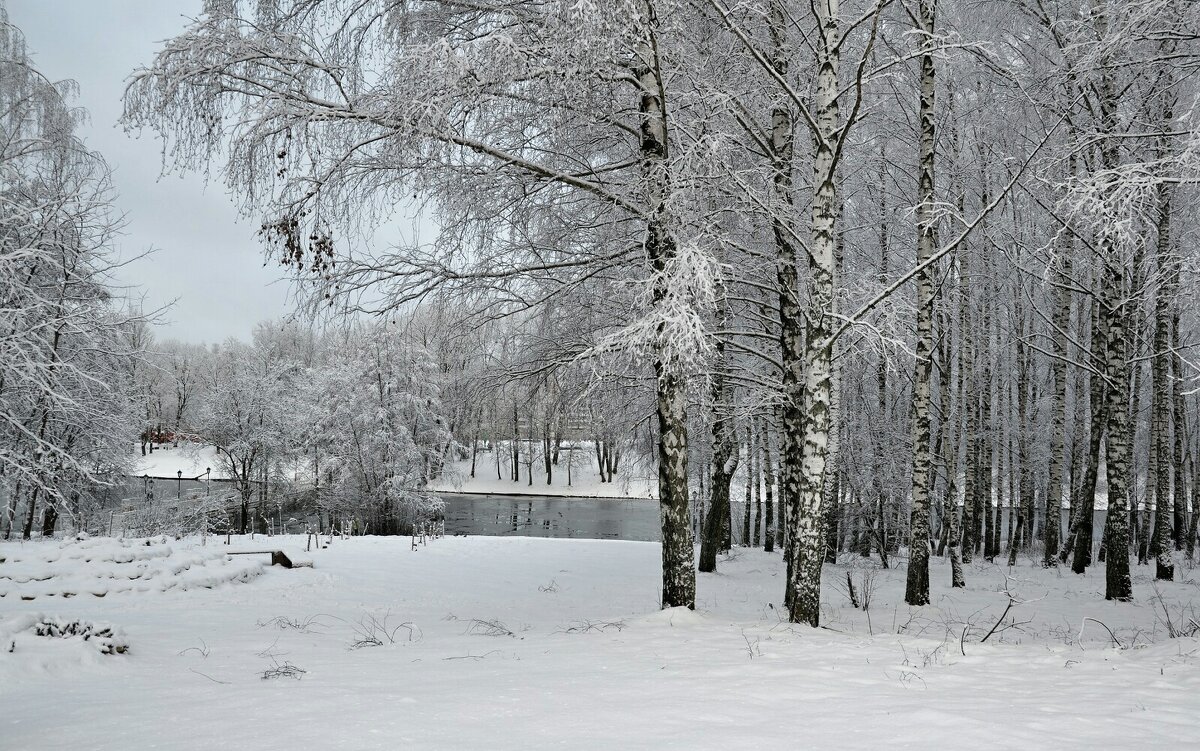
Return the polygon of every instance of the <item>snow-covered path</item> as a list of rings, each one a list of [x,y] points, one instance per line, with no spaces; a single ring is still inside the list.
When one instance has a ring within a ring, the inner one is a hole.
[[[43,644],[19,635],[14,653],[0,652],[0,749],[107,749],[688,748],[838,747],[1099,748],[1195,744],[1200,734],[1200,639],[1166,639],[1148,603],[1116,606],[1088,593],[1066,597],[1067,585],[1086,591],[1100,585],[1102,570],[1081,583],[1023,565],[1013,570],[1010,591],[1039,601],[1017,606],[1012,614],[1028,624],[978,643],[1007,604],[1001,568],[968,568],[972,586],[964,593],[934,586],[940,606],[912,615],[900,600],[903,572],[880,572],[869,623],[837,590],[844,568],[829,569],[827,630],[781,624],[775,608],[782,585],[778,555],[745,550],[699,582],[699,612],[657,610],[658,545],[651,543],[478,537],[437,540],[413,553],[407,539],[356,538],[313,553],[315,569],[271,569],[253,580],[201,590],[113,594],[103,598],[0,599],[0,624],[29,612],[109,622],[124,629],[130,653],[104,657],[71,643]],[[351,649],[373,618],[396,630],[395,643]],[[1192,582],[1162,588],[1164,603],[1185,612],[1200,593]],[[1104,621],[1130,649],[1113,649],[1105,629],[1091,623],[1077,636],[1084,615]],[[263,671],[288,664],[306,671],[298,678],[262,679]],[[960,648],[960,622],[976,623]],[[1152,596],[1149,582],[1137,581],[1138,596]]]

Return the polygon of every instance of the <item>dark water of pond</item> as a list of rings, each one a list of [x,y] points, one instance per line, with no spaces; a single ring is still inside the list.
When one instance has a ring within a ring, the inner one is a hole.
[[[446,533],[491,536],[533,536],[537,537],[658,541],[660,537],[659,503],[649,500],[636,500],[481,494],[440,494],[446,505]],[[744,504],[735,501],[731,510],[734,521],[732,529],[735,543],[741,544],[741,522]],[[1105,511],[1096,511],[1092,536],[1098,541],[1102,536],[1105,518]],[[1068,513],[1064,510],[1062,517],[1063,535],[1069,523]],[[1002,530],[1007,531],[1007,509],[1002,509]],[[1040,514],[1034,522],[1041,528],[1042,518]]]
[[[462,534],[492,536],[533,536],[538,537],[658,541],[660,537],[659,505],[656,501],[612,499],[526,496],[440,494],[446,505],[445,526],[447,535]]]

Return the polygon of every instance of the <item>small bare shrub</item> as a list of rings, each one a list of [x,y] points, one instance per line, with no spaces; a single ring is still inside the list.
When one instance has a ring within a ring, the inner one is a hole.
[[[1186,611],[1182,605],[1179,606],[1178,621],[1172,617],[1170,610],[1163,594],[1157,585],[1153,587],[1155,595],[1152,599],[1162,610],[1161,617],[1156,607],[1155,614],[1156,620],[1165,626],[1169,638],[1191,637],[1200,633],[1200,621],[1197,617],[1193,606]]]
[[[300,619],[284,616],[278,616],[265,620],[258,621],[256,625],[260,628],[273,627],[282,630],[293,630],[303,633],[324,633],[315,627],[322,627],[326,625],[320,621],[324,618],[338,619],[334,616],[319,614]]]
[[[421,632],[412,622],[406,622],[393,626],[389,623],[390,611],[381,618],[369,614],[362,617],[354,628],[355,638],[350,645],[350,649],[381,646],[396,643],[398,633],[403,630],[407,635],[406,641],[410,642],[421,638]]]
[[[288,662],[281,663],[273,659],[273,666],[263,671],[260,676],[262,680],[267,680],[284,677],[300,679],[307,671]]]
[[[856,569],[847,569],[845,573],[845,585],[835,585],[846,596],[853,608],[868,612],[875,592],[878,586],[876,569],[872,567],[865,567]],[[857,583],[855,582],[854,571],[858,572]]]

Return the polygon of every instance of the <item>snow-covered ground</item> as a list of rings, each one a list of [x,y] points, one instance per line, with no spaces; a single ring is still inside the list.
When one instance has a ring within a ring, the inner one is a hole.
[[[740,550],[714,575],[699,576],[698,611],[658,611],[659,545],[651,543],[520,538],[446,538],[412,551],[407,538],[342,539],[312,554],[315,569],[269,569],[258,577],[205,589],[130,591],[64,599],[0,598],[0,631],[81,620],[118,633],[127,653],[105,655],[79,637],[51,638],[19,630],[0,651],[0,748],[23,749],[261,749],[798,748],[1027,748],[1190,747],[1200,734],[1200,639],[1167,637],[1162,605],[1178,629],[1196,616],[1198,572],[1182,571],[1181,582],[1162,586],[1160,605],[1144,568],[1137,569],[1136,604],[1105,603],[1101,568],[1082,579],[1022,564],[1011,571],[990,565],[969,566],[967,590],[950,592],[945,568],[934,565],[935,606],[914,612],[902,604],[903,571],[877,571],[868,615],[851,607],[842,593],[847,567],[828,567],[823,630],[783,624],[777,608],[782,585],[779,554]],[[0,557],[49,558],[60,542],[0,543]],[[1021,601],[986,644],[979,643],[1008,605],[1007,590]],[[234,545],[302,545],[302,539],[259,539]],[[172,557],[198,554],[196,549],[171,541]],[[73,575],[87,576],[91,563],[81,562]],[[862,591],[862,572],[850,571]]]
[[[539,462],[533,465],[533,483],[529,482],[528,468],[523,464],[520,469],[520,481],[514,482],[510,477],[509,465],[505,460],[501,466],[501,479],[497,479],[495,453],[490,450],[481,450],[476,460],[476,477],[470,477],[470,459],[451,463],[443,476],[431,484],[429,489],[435,492],[478,493],[513,495],[544,495],[604,498],[655,498],[657,494],[657,476],[654,467],[648,468],[631,456],[623,458],[613,482],[601,482],[595,454],[591,444],[587,442],[570,454],[565,450],[560,453],[560,465],[553,468],[551,484],[547,484],[545,473]],[[570,455],[571,465],[571,483],[569,486],[566,464]]]

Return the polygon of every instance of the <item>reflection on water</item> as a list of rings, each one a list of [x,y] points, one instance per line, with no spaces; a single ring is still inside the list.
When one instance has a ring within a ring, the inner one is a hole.
[[[658,503],[654,501],[613,499],[441,494],[446,506],[445,519],[446,533],[492,536],[521,536],[658,541],[660,524]]]

